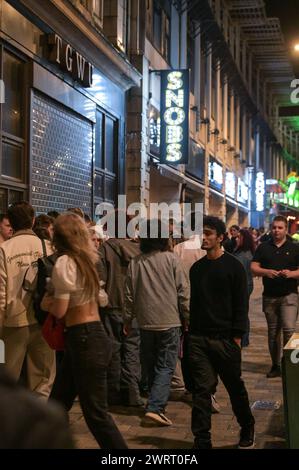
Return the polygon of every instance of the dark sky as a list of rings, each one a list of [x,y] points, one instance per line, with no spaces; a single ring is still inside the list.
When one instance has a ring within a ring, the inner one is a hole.
[[[283,33],[287,43],[290,44],[294,41],[299,40],[299,0],[266,0],[267,15],[277,17],[280,19]]]
[[[299,43],[299,0],[266,0],[267,16],[277,17],[280,19],[282,31],[284,36],[286,45],[289,51],[289,55],[291,60],[292,60],[294,69],[297,77],[299,76],[299,54],[294,53],[293,48],[295,43]]]

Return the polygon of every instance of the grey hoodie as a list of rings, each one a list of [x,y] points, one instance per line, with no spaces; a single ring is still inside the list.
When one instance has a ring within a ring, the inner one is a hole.
[[[183,267],[181,260],[174,253],[168,252],[154,251],[150,253],[139,255],[130,262],[125,287],[125,321],[129,322],[136,316],[140,329],[159,330],[181,326],[181,320],[188,322],[189,316],[190,288],[187,274]]]

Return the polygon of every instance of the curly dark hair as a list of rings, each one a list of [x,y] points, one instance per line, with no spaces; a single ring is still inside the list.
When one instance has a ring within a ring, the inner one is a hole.
[[[217,236],[223,235],[224,236],[226,232],[226,227],[224,222],[220,219],[216,217],[212,216],[204,216],[203,221],[203,227],[205,226],[210,228],[214,230],[216,230]]]
[[[169,233],[169,227],[164,223],[159,220],[155,219],[151,219],[144,222],[140,225],[140,248],[142,253],[149,253],[153,251],[170,251],[169,234],[167,238],[164,234]],[[152,236],[151,232],[155,226],[156,230],[157,228],[156,237],[150,237]],[[147,233],[143,233],[145,228]]]

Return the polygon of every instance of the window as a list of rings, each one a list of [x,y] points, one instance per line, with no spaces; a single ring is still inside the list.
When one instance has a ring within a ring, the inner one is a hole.
[[[160,153],[160,114],[158,110],[154,107],[150,105],[149,116],[149,127],[150,153],[153,155],[159,157]]]
[[[90,14],[95,21],[95,23],[101,27],[103,26],[103,1],[105,0],[79,0],[80,5]]]
[[[120,49],[125,52],[126,52],[128,41],[128,27],[129,21],[128,14],[129,16],[128,0],[119,0],[118,5],[118,14],[119,18],[117,34],[117,44]]]
[[[201,51],[200,62],[201,60],[200,67],[200,114],[201,118],[205,118],[206,116],[205,117],[206,101],[207,94],[206,91],[206,87],[207,79],[206,81],[207,73],[207,59],[203,51]]]
[[[192,38],[190,34],[188,34],[188,52],[187,50],[188,56],[188,67],[190,70],[190,90],[194,95],[195,79],[195,41],[193,37]]]
[[[171,4],[170,0],[154,0],[152,7],[152,16],[148,14],[149,21],[147,25],[147,33],[149,38],[166,60],[168,63],[170,60],[170,49],[171,33],[170,35],[171,28],[170,24],[171,12]]]
[[[24,99],[25,95],[24,68],[24,62],[16,56],[3,49],[3,80],[5,84],[5,102],[2,106],[2,126],[1,157],[1,180],[5,179],[20,184],[25,183],[25,142],[24,138],[25,130],[25,108]]]
[[[88,9],[89,7],[89,5],[90,1],[88,0],[79,0],[80,4],[85,8]]]
[[[161,9],[156,5],[158,4],[154,4],[153,25],[153,40],[155,47],[159,50],[161,50],[162,42],[162,13]]]
[[[211,99],[211,116],[215,121],[216,117],[217,107],[216,98],[217,80],[216,71],[214,67],[212,67],[212,80]]]
[[[103,17],[103,0],[93,0],[93,11],[94,15],[102,21]]]
[[[23,62],[11,54],[5,52],[3,58],[3,65],[4,69],[3,78],[5,85],[5,103],[3,107],[3,130],[10,134],[18,137],[22,137],[23,131],[23,93],[22,86],[24,70],[23,69]]]
[[[117,182],[118,164],[118,121],[98,110],[95,131],[95,164],[94,187],[94,195],[95,205],[102,201],[105,201],[115,203]]]
[[[19,202],[26,199],[27,197],[24,192],[25,191],[19,190],[15,190],[7,188],[0,188],[0,212],[2,213],[6,213],[7,211],[8,206],[14,203]]]

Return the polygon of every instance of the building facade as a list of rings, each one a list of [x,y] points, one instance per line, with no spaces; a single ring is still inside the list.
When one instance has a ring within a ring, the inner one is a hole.
[[[0,205],[3,212],[10,203],[24,198],[29,199],[39,212],[55,209],[60,211],[72,206],[80,206],[93,217],[98,203],[105,201],[117,205],[117,194],[126,194],[128,204],[142,202],[148,207],[151,202],[202,202],[205,213],[219,216],[229,224],[261,226],[284,205],[266,205],[267,180],[286,180],[289,173],[298,169],[299,142],[296,122],[281,110],[289,105],[293,75],[277,18],[266,18],[264,0],[201,0],[35,0],[0,0],[1,58],[1,75],[5,96],[1,105]],[[189,70],[189,127],[187,164],[164,164],[161,160],[160,129],[161,115],[161,70]]]
[[[109,5],[104,9],[103,1],[39,1],[29,0],[8,2],[1,0],[1,48],[2,78],[5,90],[5,98],[1,106],[1,156],[0,199],[1,211],[5,211],[8,204],[21,199],[29,199],[38,212],[46,212],[51,209],[62,211],[77,205],[90,215],[94,215],[96,205],[102,201],[116,203],[118,193],[124,192],[125,178],[125,126],[126,92],[130,87],[139,85],[140,75],[130,64],[124,52],[126,47],[125,40],[127,32],[123,30],[116,34],[117,48],[104,35],[104,24],[110,24],[114,14]],[[127,25],[127,13],[121,9],[118,15],[124,17],[122,25]]]
[[[268,218],[266,207],[266,181],[271,178],[284,179],[296,163],[296,138],[289,123],[284,124],[279,115],[279,107],[290,101],[290,84],[294,77],[277,19],[267,18],[263,1],[256,2],[216,0],[185,1],[149,0],[146,2],[144,48],[139,48],[139,54],[134,64],[143,76],[142,87],[129,91],[128,106],[127,194],[130,202],[141,200],[147,204],[151,202],[203,202],[205,213],[219,216],[230,225],[235,224],[261,226]],[[160,163],[160,69],[190,69],[189,158],[187,165],[166,165]]]

